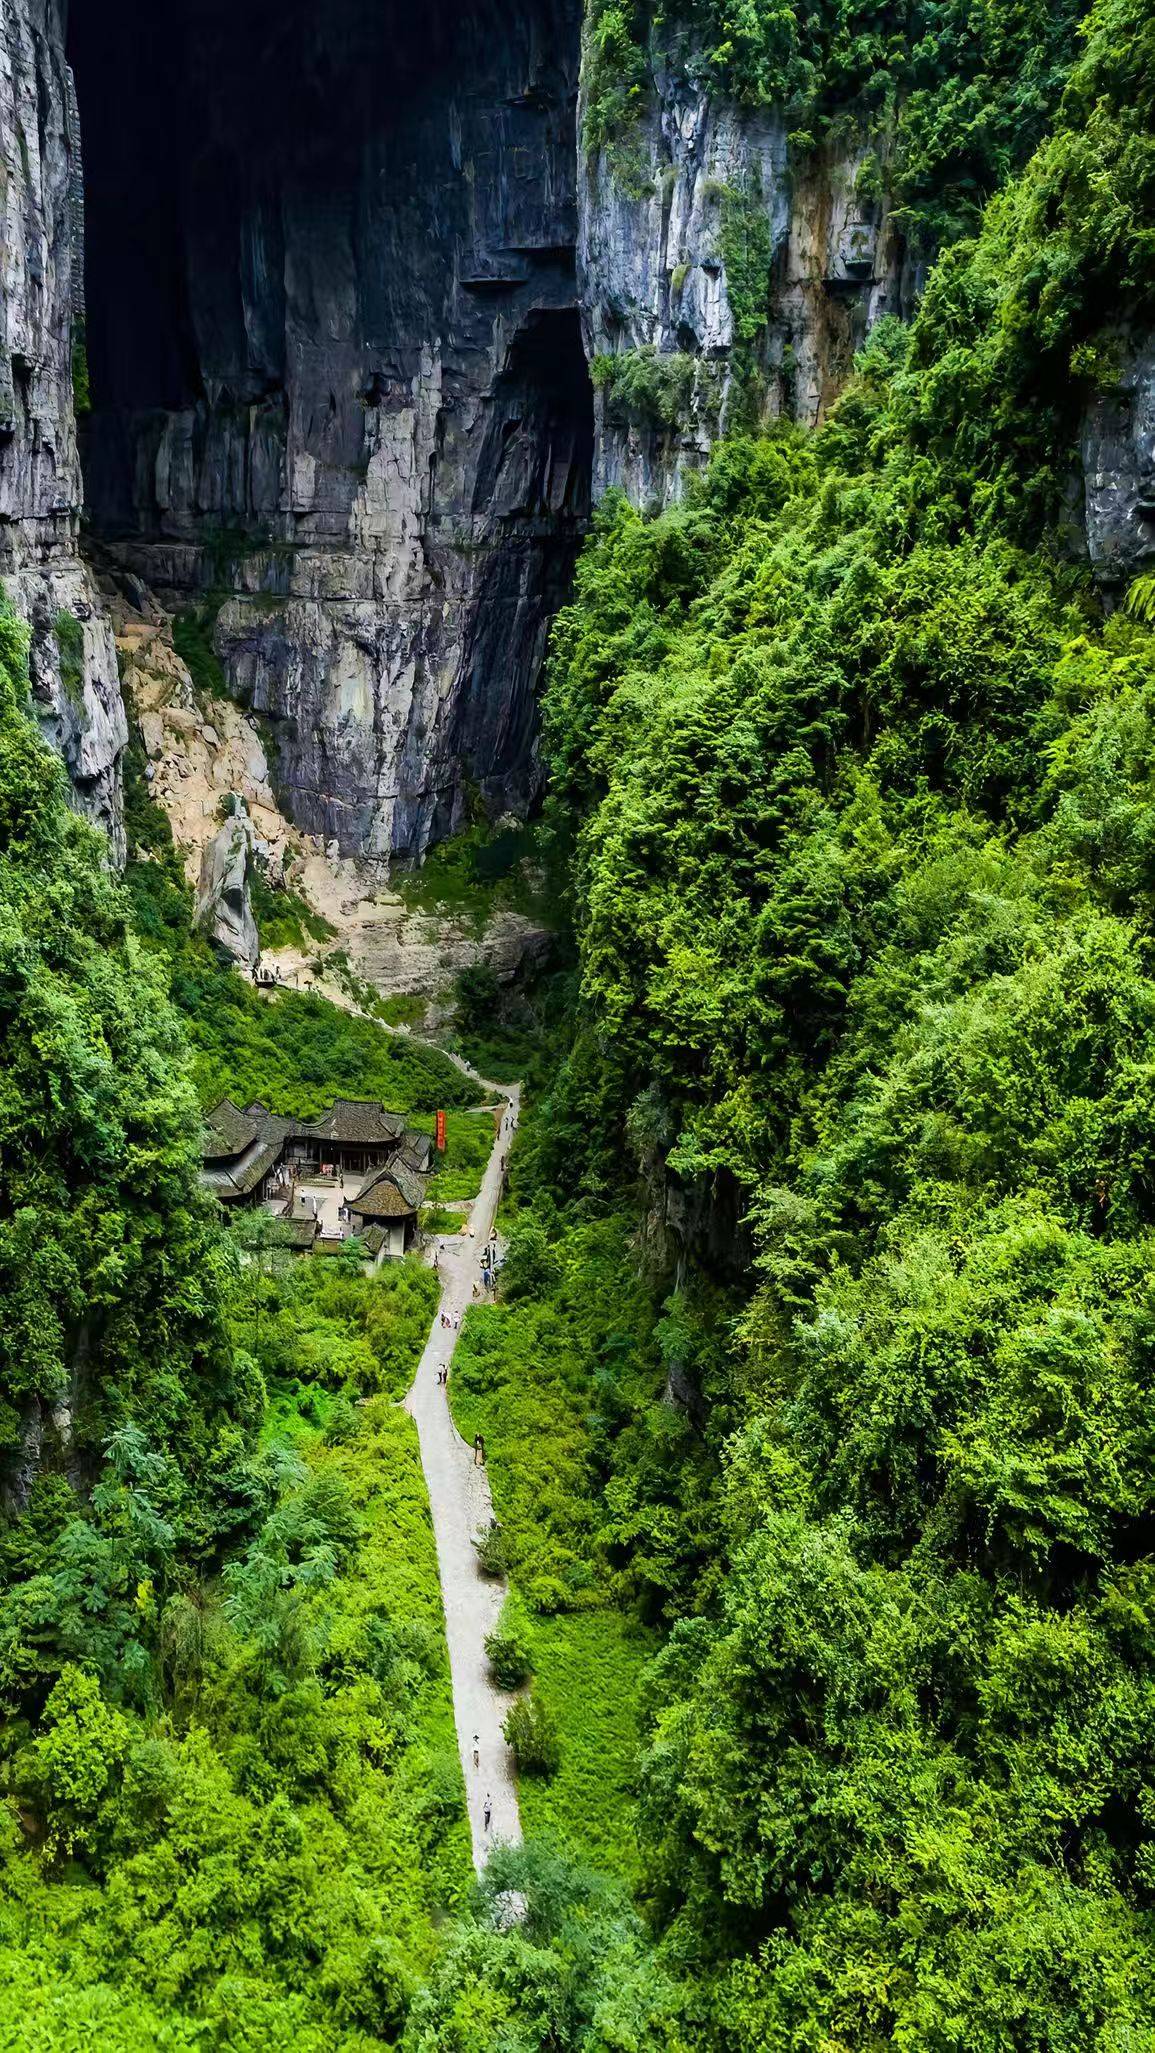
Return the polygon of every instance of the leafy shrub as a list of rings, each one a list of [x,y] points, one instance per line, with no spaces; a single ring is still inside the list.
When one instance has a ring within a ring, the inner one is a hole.
[[[228,696],[226,681],[215,644],[217,609],[208,606],[177,612],[172,623],[172,637],[174,648],[188,670],[195,689],[206,697],[220,699]]]
[[[54,626],[59,656],[60,678],[63,691],[73,708],[79,710],[83,704],[84,668],[84,630],[82,622],[70,611],[62,609],[55,616]]]
[[[463,1224],[463,1215],[440,1206],[433,1205],[424,1207],[420,1215],[420,1225],[423,1233],[431,1237],[455,1235],[460,1232]]]
[[[596,388],[604,391],[606,409],[611,420],[621,423],[668,430],[676,428],[686,420],[699,371],[698,360],[690,354],[660,352],[651,344],[617,353],[595,357],[591,364],[591,377]]]
[[[480,1572],[488,1578],[499,1579],[505,1575],[507,1567],[505,1544],[500,1525],[493,1519],[488,1525],[480,1530],[473,1542]]]
[[[483,961],[467,966],[459,972],[455,982],[455,1016],[458,1029],[465,1034],[473,1034],[484,1029],[490,1024],[500,998],[500,985],[496,972],[488,962]]]
[[[727,186],[722,194],[720,241],[736,341],[751,342],[765,327],[767,322],[773,252],[770,213],[758,178],[741,187]]]
[[[522,1299],[539,1299],[547,1297],[560,1276],[560,1267],[543,1222],[532,1214],[518,1219],[512,1233],[501,1271],[502,1298],[513,1302]]]
[[[485,1647],[494,1681],[504,1690],[516,1689],[526,1681],[533,1669],[533,1642],[531,1626],[524,1604],[515,1592],[510,1592],[505,1599],[496,1625],[486,1638]]]
[[[504,1737],[514,1752],[519,1774],[549,1777],[556,1773],[561,1763],[561,1743],[555,1719],[536,1689],[531,1689],[526,1695],[518,1697],[512,1705],[502,1728]]]
[[[273,887],[258,863],[251,874],[251,898],[262,949],[272,951],[293,948],[304,951],[309,941],[320,942],[332,937],[337,931],[323,916],[317,913],[302,894],[285,886]]]

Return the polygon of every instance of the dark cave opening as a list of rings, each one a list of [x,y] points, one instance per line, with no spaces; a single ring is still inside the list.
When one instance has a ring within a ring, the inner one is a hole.
[[[516,334],[490,400],[491,412],[474,485],[473,515],[551,523],[563,528],[583,527],[589,516],[593,447],[592,389],[582,342],[577,306],[532,312]]]
[[[592,392],[576,306],[533,314],[515,336],[495,391],[474,493],[474,514],[506,525],[507,545],[492,554],[479,588],[462,665],[458,747],[484,802],[491,811],[502,805],[511,764],[523,765],[521,806],[528,804],[535,780],[536,682],[543,665],[549,625],[570,594],[577,553],[589,519],[594,438]]]
[[[322,20],[303,0],[117,0],[110,7],[75,6],[68,39],[81,113],[86,195],[86,323],[92,411],[85,425],[86,500],[98,533],[188,538],[200,519],[296,540],[292,480],[267,475],[287,435],[328,469],[357,471],[366,406],[392,408],[436,337],[449,412],[472,384],[490,329],[513,335],[539,314],[576,304],[574,150],[578,0],[472,0],[467,10],[439,0],[417,14],[392,0],[331,0]],[[150,491],[163,416],[191,414],[172,478]],[[339,534],[339,522],[320,518],[310,539]]]
[[[531,804],[537,781],[535,696],[549,621],[566,596],[590,501],[594,426],[577,302],[576,100],[581,0],[435,0],[419,13],[393,0],[333,0],[322,12],[298,0],[121,0],[74,8],[69,47],[81,113],[86,189],[86,324],[92,407],[81,434],[89,530],[174,607],[228,590],[250,613],[217,634],[229,686],[268,719],[279,741],[279,787],[296,824],[337,839],[346,852],[379,848],[387,787],[391,850],[408,853],[459,822],[468,784],[496,810]],[[322,614],[272,616],[273,601],[334,592]],[[333,678],[367,677],[335,704]],[[340,577],[315,565],[336,553],[348,562]]]

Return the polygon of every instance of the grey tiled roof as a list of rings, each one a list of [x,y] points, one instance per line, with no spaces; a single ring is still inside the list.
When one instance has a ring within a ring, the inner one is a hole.
[[[282,1143],[275,1141],[255,1142],[241,1160],[230,1165],[208,1164],[202,1169],[202,1180],[223,1202],[249,1195],[279,1161]]]
[[[350,1208],[366,1216],[376,1209],[380,1200],[387,1208],[380,1216],[401,1216],[403,1212],[416,1212],[425,1199],[426,1180],[411,1169],[399,1155],[382,1168],[370,1172],[354,1198],[350,1200]],[[383,1196],[386,1186],[392,1186],[402,1201],[400,1210],[393,1201]]]
[[[312,1249],[318,1233],[318,1223],[312,1216],[280,1220],[284,1244],[291,1247],[307,1251]]]
[[[397,1115],[386,1111],[379,1101],[361,1101],[337,1098],[328,1112],[315,1121],[299,1122],[299,1133],[335,1142],[362,1143],[367,1145],[392,1143],[399,1139],[404,1130],[404,1120]]]
[[[401,1152],[401,1160],[418,1174],[428,1174],[431,1169],[434,1152],[434,1145],[432,1135],[407,1128],[402,1137]]]
[[[257,1139],[258,1128],[254,1119],[225,1097],[205,1115],[205,1131],[202,1146],[203,1159],[207,1162],[214,1162],[241,1154]]]
[[[390,1172],[382,1172],[367,1191],[350,1201],[350,1211],[364,1219],[396,1219],[410,1217],[417,1208],[406,1200]]]

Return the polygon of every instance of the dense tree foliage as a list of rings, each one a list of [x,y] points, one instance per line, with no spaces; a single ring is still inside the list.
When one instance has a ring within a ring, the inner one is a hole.
[[[170,965],[133,933],[130,896],[108,873],[102,838],[70,810],[63,771],[28,716],[22,630],[0,613],[0,1196],[0,1407],[5,1517],[0,1532],[0,1766],[6,1799],[0,1843],[0,2040],[26,2047],[350,2046],[394,2038],[436,1950],[436,1922],[460,1896],[468,1861],[432,1535],[412,1424],[389,1402],[406,1388],[432,1316],[436,1279],[406,1264],[370,1280],[344,1259],[290,1267],[274,1246],[227,1241],[198,1187],[200,1121],[186,1044],[166,993]]]
[[[547,707],[551,864],[568,872],[575,964],[498,1022],[484,979],[462,985],[459,1031],[513,1061],[527,1035],[549,1037],[554,1077],[517,1141],[501,1302],[471,1310],[453,1374],[458,1424],[486,1437],[499,1528],[478,1543],[514,1586],[490,1657],[533,1686],[512,1718],[530,1849],[500,1852],[472,1896],[430,1521],[402,1394],[433,1308],[434,1279],[414,1266],[371,1280],[342,1258],[292,1267],[260,1224],[226,1243],[198,1197],[195,1083],[312,1112],[337,1088],[417,1109],[463,1102],[438,1058],[306,999],[263,1008],[198,943],[164,822],[133,788],[128,891],[110,878],[26,712],[21,635],[0,616],[0,1474],[0,1750],[7,1801],[0,1847],[0,2043],[16,2046],[406,2048],[406,2053],[1081,2053],[1134,2053],[1155,2043],[1155,866],[1155,644],[1148,582],[1109,618],[1071,542],[1079,419],[1153,309],[1155,25],[1142,0],[1100,0],[1064,90],[1077,8],[735,9],[695,0],[661,29],[746,100],[780,100],[817,130],[837,102],[890,129],[915,212],[937,238],[1055,128],[931,277],[911,332],[881,324],[825,429],[727,441],[684,503],[657,516],[606,503],[556,633]],[[646,79],[648,10],[591,9],[591,121],[623,117]],[[459,1178],[475,1175],[489,1126],[461,1110]]]
[[[0,1245],[0,1444],[6,1501],[24,1511],[36,1486],[46,1442],[64,1473],[92,1478],[104,1440],[146,1414],[158,1449],[180,1444],[186,1482],[195,1496],[205,1478],[230,1461],[236,1421],[252,1415],[253,1396],[234,1366],[219,1305],[216,1234],[195,1186],[198,1155],[196,1109],[181,1037],[157,970],[131,929],[129,901],[107,871],[102,839],[70,810],[63,768],[41,740],[25,708],[27,685],[22,631],[8,612],[0,614]],[[60,1504],[50,1489],[40,1505],[47,1532],[59,1525]]]
[[[718,2049],[1113,2049],[1150,2044],[1155,2004],[1155,1696],[1152,1112],[1155,640],[1138,607],[1108,618],[1070,547],[1069,486],[1083,407],[1112,373],[1109,341],[1149,303],[1154,212],[1151,15],[1133,0],[1098,8],[1055,134],[932,278],[911,334],[884,324],[827,429],[724,444],[699,490],[657,518],[607,503],[557,633],[547,717],[554,833],[570,851],[582,987],[576,1035],[522,1156],[508,1303],[467,1335],[462,1391],[479,1415],[493,1399],[495,1458],[529,1476],[542,1521],[497,1477],[512,1572],[548,1607],[623,1601],[671,1628],[644,1685],[639,1825],[655,1965],[680,1985],[665,2040]],[[644,1305],[616,1363],[588,1309],[613,1273],[598,1214],[632,1182],[647,1211],[637,1249],[660,1292],[664,1249],[680,1273],[648,1340]],[[567,2043],[603,2046],[596,2022]]]
[[[892,0],[826,0],[818,6],[773,0],[592,0],[587,10],[584,82],[586,148],[602,148],[627,181],[632,175],[631,136],[658,68],[782,116],[798,150],[851,131],[874,143],[864,169],[863,198],[876,198],[885,172],[903,209],[904,225],[916,244],[933,248],[976,222],[983,205],[1045,135],[1070,70],[1086,0],[995,0],[980,6],[969,0]]]

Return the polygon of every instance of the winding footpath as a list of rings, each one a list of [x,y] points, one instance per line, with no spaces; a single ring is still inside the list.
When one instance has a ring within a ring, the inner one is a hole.
[[[439,1310],[404,1405],[416,1423],[435,1537],[451,1671],[455,1721],[465,1782],[474,1864],[480,1872],[495,1840],[519,1841],[520,1823],[512,1758],[501,1731],[511,1700],[491,1682],[483,1643],[496,1622],[505,1593],[503,1584],[480,1575],[472,1539],[493,1517],[486,1469],[475,1465],[473,1451],[456,1430],[439,1372],[449,1367],[458,1333],[453,1321],[462,1322],[480,1276],[481,1255],[494,1227],[501,1190],[502,1158],[511,1145],[510,1121],[519,1110],[520,1086],[490,1085],[458,1057],[451,1060],[506,1107],[466,1231],[441,1238],[439,1261],[442,1286]],[[493,1805],[490,1830],[484,1828],[486,1795]],[[475,1734],[480,1764],[473,1765]]]

